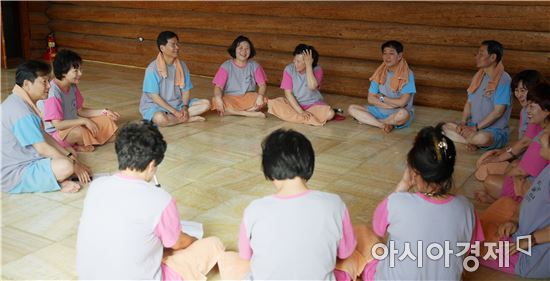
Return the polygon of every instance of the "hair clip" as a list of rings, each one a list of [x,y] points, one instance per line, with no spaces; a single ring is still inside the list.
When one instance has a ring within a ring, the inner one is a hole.
[[[448,146],[446,141],[443,137],[442,140],[438,143],[438,147],[444,149],[446,151],[448,148]]]
[[[441,141],[438,142],[436,138],[436,137],[433,138],[434,148],[435,146],[436,159],[437,161],[441,161],[442,159],[442,155],[441,151],[443,152],[443,156],[447,157],[447,153],[448,145],[444,137],[443,139],[442,137]]]
[[[433,138],[434,150],[436,155],[436,159],[438,162],[442,160],[441,155],[440,148],[441,150],[440,146],[440,142],[438,143],[436,138],[434,136]]]
[[[445,139],[446,138],[442,138],[442,140],[438,143],[438,147],[443,150],[443,153],[446,158],[448,157],[447,153],[448,145]]]

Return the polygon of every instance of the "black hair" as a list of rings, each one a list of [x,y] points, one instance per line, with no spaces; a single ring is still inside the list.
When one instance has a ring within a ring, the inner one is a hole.
[[[546,111],[550,111],[550,83],[546,82],[541,82],[531,89],[527,94],[527,101],[538,104],[541,108],[542,110]],[[550,115],[549,114],[545,120],[550,121]]]
[[[37,77],[42,76],[49,75],[51,71],[50,65],[42,61],[33,60],[29,60],[19,65],[16,70],[15,79],[16,84],[22,87],[26,79],[32,83],[33,83]]]
[[[302,54],[307,50],[310,50],[312,55],[313,61],[312,66],[313,68],[317,66],[319,57],[319,55],[316,49],[312,46],[304,44],[300,44],[296,46],[294,51],[293,54],[294,56]]]
[[[236,58],[236,50],[238,46],[241,42],[246,42],[249,44],[250,48],[250,54],[248,58],[249,59],[253,58],[256,54],[256,52],[253,44],[250,39],[242,35],[239,35],[232,43],[230,47],[227,50],[231,57]]]
[[[394,40],[391,40],[386,42],[381,45],[381,51],[383,54],[384,49],[388,47],[391,48],[395,49],[398,54],[403,52],[404,48],[402,44],[398,41]]]
[[[150,162],[154,161],[157,166],[162,162],[167,145],[162,135],[156,126],[150,121],[144,120],[140,122],[132,122],[127,124],[119,130],[115,144],[115,150],[117,154],[119,170],[125,170],[127,169],[134,170],[141,172],[145,170]]]
[[[55,57],[52,64],[55,77],[61,81],[66,73],[67,74],[71,68],[79,69],[82,63],[82,58],[75,52],[67,49],[63,49],[58,52]]]
[[[162,31],[164,32],[160,32],[157,38],[157,46],[159,50],[160,51],[161,51],[160,48],[161,45],[166,45],[169,39],[174,38],[174,37],[179,41],[177,34],[171,31]]]
[[[529,91],[540,82],[542,82],[544,79],[542,75],[539,71],[535,70],[525,70],[516,74],[513,78],[511,82],[511,88],[513,92],[519,85],[519,82],[522,82],[523,86]]]
[[[496,55],[496,63],[499,63],[501,60],[503,56],[504,50],[503,46],[500,42],[493,40],[486,40],[482,42],[481,45],[487,46],[487,51],[489,55],[494,54]]]
[[[422,129],[416,136],[413,146],[407,155],[407,162],[410,168],[419,174],[425,182],[435,184],[440,188],[434,191],[433,195],[438,196],[448,194],[453,186],[452,176],[454,171],[454,166],[456,158],[456,151],[453,141],[443,134],[442,126],[445,124],[440,122],[436,127],[429,126]]]
[[[265,138],[262,143],[262,165],[264,176],[270,180],[278,180],[291,179],[299,177],[307,181],[311,178],[314,168],[315,157],[313,148],[309,140],[302,134],[293,130],[278,129]]]

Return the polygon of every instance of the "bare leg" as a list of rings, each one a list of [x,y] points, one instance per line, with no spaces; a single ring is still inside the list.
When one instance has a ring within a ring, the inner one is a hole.
[[[487,191],[489,191],[489,192],[491,196],[496,198],[500,197],[501,192],[505,177],[504,175],[489,175],[484,182],[484,185]]]
[[[193,105],[188,109],[190,117],[198,116],[204,113],[210,109],[211,107],[210,101],[206,99],[202,99],[198,101],[193,103]]]
[[[74,167],[72,162],[67,158],[55,158],[51,160],[51,167],[54,174],[57,180],[57,181],[61,182],[70,177],[74,172]]]
[[[350,115],[359,121],[360,123],[369,125],[377,127],[383,129],[385,124],[381,122],[377,119],[371,114],[363,107],[358,105],[353,105],[353,104],[348,107],[348,111]]]
[[[69,160],[65,158],[55,158],[51,160],[51,167],[54,174],[58,182],[60,182],[62,192],[66,192],[70,193],[79,191],[81,187],[78,183],[68,180],[67,180],[74,172],[74,168],[73,163]]]
[[[406,123],[409,119],[410,115],[408,111],[404,109],[399,109],[399,110],[385,119],[381,120],[380,121],[385,124],[394,125],[402,125]]]
[[[73,144],[77,144],[76,148],[75,146],[76,151],[81,152],[91,152],[95,150],[95,149],[92,145],[86,146],[84,144],[83,140],[83,136],[84,130],[89,130],[85,127],[83,126],[79,126],[72,129],[71,129],[65,139],[68,143]]]
[[[477,132],[469,138],[468,139],[468,143],[475,145],[479,147],[486,147],[492,145],[493,141],[492,134],[488,132],[482,131],[478,131],[480,132]]]
[[[458,125],[454,123],[451,122],[443,124],[443,128],[444,134],[454,142],[458,143],[467,144],[469,143],[466,139],[456,132]]]
[[[155,113],[154,114],[152,120],[154,123],[161,127],[165,127],[172,126],[183,122],[177,119],[174,115],[165,113],[165,112],[160,111]]]
[[[495,201],[499,198],[502,190],[502,186],[504,181],[504,175],[489,175],[484,182],[484,190],[476,192],[475,195],[477,201],[483,203],[491,203]]]
[[[380,121],[385,124],[383,130],[385,133],[389,133],[393,130],[395,125],[402,125],[406,123],[409,120],[410,116],[409,112],[406,110],[401,108],[387,118],[383,120]]]

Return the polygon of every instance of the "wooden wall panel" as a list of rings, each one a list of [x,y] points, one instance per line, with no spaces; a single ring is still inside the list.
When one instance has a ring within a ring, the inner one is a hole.
[[[84,35],[75,33],[58,32],[59,44],[71,48],[79,48],[101,49],[113,52],[122,52],[139,56],[146,56],[153,57],[157,51],[155,43],[151,41],[144,41],[144,44],[137,45],[133,44],[133,39],[114,38],[105,36]],[[428,85],[449,88],[454,88],[467,87],[471,77],[470,72],[442,69],[435,69],[432,67],[419,66],[414,68],[415,78],[418,85]],[[356,59],[327,57],[323,59],[323,65],[326,70],[324,74],[363,79],[368,78],[368,73],[373,73],[379,64],[378,62]],[[185,44],[180,52],[183,59],[187,60],[191,59],[205,62],[216,63],[222,62],[229,58],[225,46],[217,46],[194,44]],[[257,59],[262,65],[281,70],[293,59],[291,53],[285,53],[268,51],[264,51]]]
[[[379,41],[344,39],[337,39],[322,37],[270,34],[249,32],[245,34],[253,40],[256,49],[290,53],[298,43],[303,42],[315,46],[324,57],[338,57],[362,59],[374,61],[378,63],[381,59],[380,45],[384,42]],[[478,48],[434,45],[406,44],[405,49],[407,61],[412,65],[459,69],[464,70],[475,71],[474,55]],[[53,19],[50,23],[52,30],[91,35],[102,35],[117,38],[125,38],[135,40],[134,44],[139,44],[136,38],[141,37],[147,40],[155,41],[159,31],[156,27],[137,25],[111,24],[86,22],[79,22]],[[228,31],[220,31],[193,29],[172,28],[178,35],[183,43],[189,43],[222,46],[227,47],[240,32]],[[518,72],[527,66],[534,67],[550,73],[550,64],[543,62],[548,59],[548,53],[525,51],[506,50],[506,68],[513,72]],[[451,53],[453,58],[448,58]]]
[[[230,14],[213,14],[174,10],[148,10],[145,15],[141,9],[132,9],[89,6],[76,6],[53,4],[48,11],[50,19],[60,19],[109,23],[116,23],[132,25],[158,26],[158,19],[165,17],[163,27],[170,28],[187,28],[226,31],[254,32],[272,34],[288,34],[305,36],[328,37],[342,39],[385,40],[397,39],[405,43],[414,43],[438,45],[467,46],[478,46],[481,41],[487,38],[499,39],[506,46],[510,45],[523,50],[527,46],[533,45],[536,51],[546,47],[545,42],[550,42],[550,34],[546,32],[522,31],[490,29],[453,28],[447,27],[404,24],[398,24],[391,22],[372,22],[352,20],[347,20],[304,18],[293,19],[290,25],[288,18],[274,16],[270,13],[262,16],[246,15],[235,16]],[[99,3],[97,2],[81,2],[85,3]]]
[[[47,10],[49,6],[49,2],[28,1],[28,14],[30,25],[30,41],[31,59],[41,59],[46,49],[47,45],[47,36],[51,31],[48,25],[49,19],[46,14],[46,10]]]
[[[276,15],[280,17],[295,18],[307,18],[353,20],[380,22],[389,21],[404,24],[416,24],[436,26],[462,27],[495,29],[518,30],[543,31],[550,31],[550,6],[536,5],[526,7],[523,3],[515,3],[522,9],[511,9],[507,7],[497,6],[491,4],[463,3],[407,2],[348,2],[344,4],[339,2],[273,2],[267,3],[259,1],[235,2],[207,2],[186,2],[164,1],[160,2],[150,1],[128,2],[120,1],[116,2],[112,1],[101,2],[97,1],[83,2],[71,2],[75,4],[105,7],[112,7],[150,9],[228,14],[265,16],[266,15]]]
[[[480,2],[254,2],[182,2],[168,1],[104,2],[54,1],[47,4],[48,28],[56,32],[59,46],[75,49],[86,59],[144,67],[153,59],[158,51],[155,44],[156,37],[161,30],[172,30],[178,34],[182,43],[181,57],[185,60],[193,74],[213,76],[220,64],[229,57],[225,50],[237,35],[244,34],[251,38],[258,52],[256,59],[266,70],[271,85],[278,85],[284,66],[292,61],[291,53],[295,45],[302,42],[316,46],[321,55],[320,62],[325,71],[324,92],[355,96],[364,96],[369,77],[381,61],[380,46],[384,41],[394,39],[402,41],[405,46],[405,56],[415,74],[418,94],[415,100],[417,104],[461,110],[466,97],[465,90],[475,70],[475,54],[481,41],[488,39],[499,40],[505,47],[504,64],[511,75],[528,68],[538,69],[550,77],[550,4],[538,2],[510,2],[502,3]],[[45,19],[36,13],[31,19],[32,23],[43,24]],[[40,43],[34,40],[31,45],[35,46]],[[35,35],[46,31],[36,30]]]
[[[18,2],[19,18],[19,36],[20,36],[23,59],[29,59],[31,56],[31,49],[30,45],[31,37],[31,26],[28,7],[28,2]],[[1,46],[4,47],[4,45]]]

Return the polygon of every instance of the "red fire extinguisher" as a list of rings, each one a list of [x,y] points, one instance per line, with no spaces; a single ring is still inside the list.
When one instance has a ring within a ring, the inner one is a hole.
[[[45,61],[46,60],[52,62],[56,55],[56,44],[54,34],[53,32],[49,34],[47,38],[47,42],[48,46],[47,47],[43,57]]]

